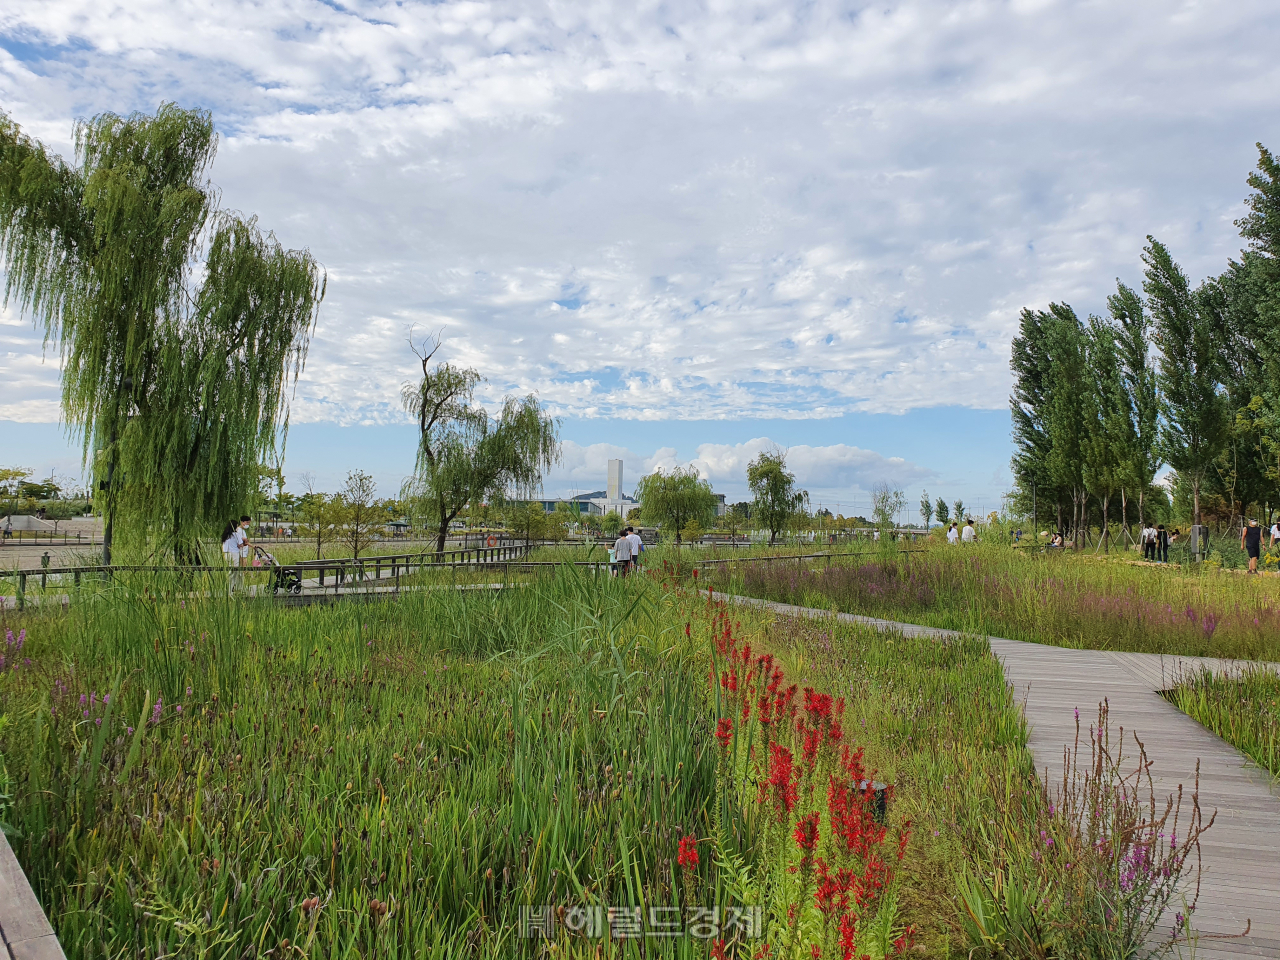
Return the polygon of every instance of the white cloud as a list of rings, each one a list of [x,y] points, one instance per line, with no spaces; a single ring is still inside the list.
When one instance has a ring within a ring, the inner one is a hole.
[[[0,19],[0,102],[29,131],[68,151],[73,118],[103,111],[153,110],[160,98],[211,108],[225,136],[212,174],[229,206],[254,212],[290,246],[309,246],[330,270],[329,292],[294,408],[294,421],[399,422],[398,384],[414,372],[404,333],[447,326],[449,353],[490,376],[487,399],[536,389],[558,415],[652,420],[834,417],[850,410],[891,412],[950,403],[993,410],[1007,402],[1007,349],[1020,307],[1065,298],[1096,311],[1116,275],[1134,282],[1144,235],[1160,234],[1195,276],[1218,270],[1239,244],[1233,228],[1256,140],[1278,127],[1280,17],[1266,0],[1191,5],[915,0],[859,9],[840,2],[598,5],[527,2],[439,3],[206,0],[51,0],[5,7]],[[33,368],[38,338],[0,344],[0,417],[55,417],[56,363]]]

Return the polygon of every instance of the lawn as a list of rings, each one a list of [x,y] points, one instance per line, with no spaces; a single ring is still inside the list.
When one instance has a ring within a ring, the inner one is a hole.
[[[836,956],[1025,954],[1016,942],[1020,914],[998,944],[991,919],[1008,914],[1006,873],[1049,834],[1069,849],[1079,830],[1036,781],[1025,748],[1025,731],[997,664],[980,640],[940,644],[724,608],[659,564],[650,575],[621,581],[568,570],[505,591],[420,591],[389,600],[297,608],[192,595],[126,578],[66,610],[8,614],[0,675],[1,747],[12,783],[11,841],[70,957],[499,957],[551,955],[535,932],[551,927],[558,956],[757,956]],[[1047,891],[1032,919],[1052,925],[1064,957],[1098,941],[1117,957],[1134,929],[1108,926],[1047,889],[1068,870],[1047,854],[1017,889]],[[1133,905],[1105,864],[1092,863],[1101,895]],[[626,938],[637,909],[646,935],[676,925],[685,936]],[[1156,915],[1164,903],[1155,889],[1124,916]],[[883,823],[875,818],[875,778],[892,785]],[[1117,837],[1142,835],[1129,824],[1113,824]]]

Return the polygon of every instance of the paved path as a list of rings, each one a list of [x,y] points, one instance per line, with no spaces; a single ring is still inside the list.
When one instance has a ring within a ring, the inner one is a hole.
[[[1074,710],[1093,720],[1100,702],[1107,699],[1113,731],[1122,726],[1132,749],[1131,730],[1146,746],[1157,793],[1173,793],[1181,783],[1191,792],[1197,760],[1200,764],[1200,803],[1206,819],[1216,810],[1218,818],[1201,840],[1203,875],[1194,926],[1200,937],[1194,956],[1200,960],[1233,960],[1240,957],[1280,958],[1280,782],[1163,698],[1157,691],[1170,687],[1181,672],[1207,668],[1218,673],[1233,673],[1249,665],[1236,661],[1070,649],[990,637],[989,642],[1024,708],[1030,728],[1030,745],[1038,767],[1060,780],[1064,747],[1075,741]],[[957,632],[839,613],[838,619],[914,636],[957,636]],[[829,611],[719,594],[722,600],[766,607],[790,616],[830,617]],[[1248,936],[1238,937],[1252,923]]]

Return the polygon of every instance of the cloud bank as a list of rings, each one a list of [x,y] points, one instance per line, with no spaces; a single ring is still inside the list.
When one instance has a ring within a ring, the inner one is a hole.
[[[1258,139],[1279,139],[1280,20],[1273,2],[1093,4],[1064,0],[742,3],[353,2],[209,0],[45,0],[0,11],[0,104],[31,132],[66,153],[75,116],[154,109],[161,99],[212,109],[223,139],[212,174],[229,206],[253,212],[289,246],[308,246],[329,269],[329,293],[294,405],[295,422],[398,423],[398,384],[414,373],[406,332],[445,329],[450,357],[488,375],[487,398],[536,390],[558,416],[657,419],[829,418],[851,411],[894,412],[948,404],[990,409],[1006,404],[1008,346],[1020,307],[1060,298],[1097,311],[1116,275],[1134,283],[1144,235],[1164,238],[1195,277],[1217,269],[1239,245],[1233,228]],[[0,419],[56,420],[56,362],[39,363],[39,336],[9,314],[0,327]],[[853,477],[867,467],[853,448],[823,461]]]

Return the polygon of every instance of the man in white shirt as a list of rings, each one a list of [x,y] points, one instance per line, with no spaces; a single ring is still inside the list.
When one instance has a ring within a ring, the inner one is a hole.
[[[1144,560],[1155,561],[1156,543],[1157,533],[1154,527],[1148,522],[1142,529],[1140,536],[1140,541]]]
[[[1272,527],[1270,531],[1270,542],[1269,546],[1274,547],[1280,538],[1280,520],[1278,520]]]
[[[964,527],[961,538],[964,543],[973,543],[976,539],[976,531],[973,524],[973,520],[969,519]]]
[[[616,541],[613,548],[619,576],[627,576],[631,565],[632,551],[632,545],[625,530]]]
[[[954,545],[958,543],[959,539],[959,536],[956,525],[953,521],[946,534],[948,543]]]
[[[631,545],[631,557],[630,564],[632,568],[638,569],[639,558],[644,548],[643,541],[636,531],[632,527],[628,526],[624,532],[628,541]]]

